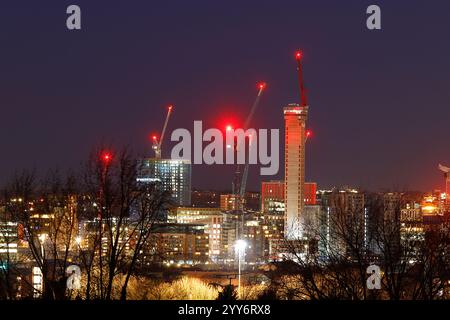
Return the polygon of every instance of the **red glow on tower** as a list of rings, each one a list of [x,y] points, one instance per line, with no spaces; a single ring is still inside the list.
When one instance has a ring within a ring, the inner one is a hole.
[[[309,129],[306,133],[306,136],[309,138],[312,134],[312,133]]]
[[[261,90],[265,89],[266,87],[266,83],[265,82],[261,82],[258,84],[258,88]]]
[[[302,57],[302,52],[301,51],[297,51],[295,55],[296,60],[300,60]]]

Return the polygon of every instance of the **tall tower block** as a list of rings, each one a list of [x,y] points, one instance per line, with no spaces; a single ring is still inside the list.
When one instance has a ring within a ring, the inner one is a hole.
[[[285,238],[290,239],[297,239],[302,235],[301,226],[301,218],[304,206],[305,190],[305,160],[306,124],[308,113],[308,106],[301,106],[298,104],[290,104],[284,108],[285,132]]]

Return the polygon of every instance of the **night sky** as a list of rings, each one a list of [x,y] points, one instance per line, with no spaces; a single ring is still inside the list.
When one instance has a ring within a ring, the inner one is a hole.
[[[92,148],[102,142],[120,145],[129,144],[139,153],[153,156],[149,134],[161,131],[167,103],[176,105],[166,137],[176,128],[193,129],[193,120],[203,120],[205,127],[223,127],[230,118],[236,126],[243,121],[256,95],[256,82],[263,80],[269,83],[252,126],[256,128],[283,128],[282,106],[298,100],[297,81],[293,54],[298,47],[304,51],[304,74],[310,108],[309,127],[314,133],[307,148],[307,180],[316,181],[320,188],[347,185],[371,189],[428,190],[441,187],[444,181],[437,169],[437,163],[450,164],[450,40],[450,1],[311,1],[185,1],[108,1],[16,0],[0,2],[0,153],[0,182],[4,182],[17,169],[36,168],[43,172],[49,168],[77,168]],[[195,165],[193,169],[193,188],[231,189],[233,167]],[[366,7],[377,3],[382,9],[382,31],[369,31],[366,27]],[[78,4],[82,11],[82,31],[66,30],[66,6]],[[250,172],[248,189],[259,190],[260,178],[256,165]],[[171,146],[167,138],[162,154],[169,157]],[[283,168],[281,164],[279,175],[263,179],[283,178]]]

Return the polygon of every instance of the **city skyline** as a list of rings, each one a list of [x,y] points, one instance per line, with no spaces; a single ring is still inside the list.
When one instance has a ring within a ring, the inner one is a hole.
[[[450,27],[450,2],[427,5],[418,0],[403,3],[356,1],[346,3],[326,0],[224,2],[200,0],[159,3],[137,1],[133,3],[79,0],[75,3],[56,3],[50,6],[28,0],[0,5],[0,36],[3,40],[0,55],[0,104],[2,111],[0,150],[4,151],[0,168],[0,301],[48,301],[95,305],[106,302],[172,300],[172,306],[159,305],[166,314],[205,316],[218,315],[222,310],[201,304],[213,302],[224,309],[221,315],[275,315],[274,302],[313,301],[365,301],[439,301],[450,300],[450,151],[448,144],[450,45],[444,34]]]
[[[167,104],[175,104],[175,109],[168,131],[164,156],[168,157],[170,132],[177,128],[191,128],[193,120],[203,120],[209,127],[219,127],[230,121],[241,124],[251,106],[256,82],[266,81],[268,86],[255,119],[255,127],[283,129],[283,119],[280,113],[284,105],[298,100],[295,70],[292,61],[292,54],[298,47],[305,51],[306,85],[311,104],[310,127],[313,133],[307,152],[307,181],[317,181],[319,188],[348,185],[376,191],[380,189],[429,191],[443,188],[441,174],[435,167],[441,162],[445,164],[450,155],[445,148],[446,121],[449,117],[447,84],[450,79],[446,61],[450,48],[438,31],[446,28],[448,22],[443,18],[450,6],[444,2],[427,7],[414,0],[405,5],[383,2],[385,29],[373,34],[364,28],[364,3],[342,6],[324,1],[314,4],[302,2],[275,6],[263,1],[256,8],[250,4],[240,4],[237,12],[228,5],[203,3],[199,11],[184,4],[153,7],[142,3],[131,6],[110,3],[108,7],[81,1],[85,26],[77,35],[56,27],[66,18],[60,14],[63,4],[37,11],[39,4],[30,3],[25,7],[13,4],[1,4],[2,34],[6,33],[1,82],[3,89],[2,109],[5,118],[0,145],[11,156],[3,159],[0,171],[0,182],[4,183],[16,169],[37,168],[42,171],[57,166],[63,170],[76,167],[100,141],[131,145],[145,156],[152,156],[150,134],[159,131]],[[193,165],[193,188],[226,190],[231,188],[232,167]],[[255,168],[250,168],[248,190],[258,190],[262,179]],[[207,31],[202,16],[215,16]],[[295,11],[306,12],[304,19],[294,20]],[[284,171],[280,169],[273,179],[281,179]],[[164,22],[166,17],[172,17],[170,27]],[[320,6],[326,6],[328,11],[323,13]],[[422,21],[419,27],[413,28],[418,20]],[[205,177],[216,176],[213,182]],[[312,18],[324,14],[324,19]]]

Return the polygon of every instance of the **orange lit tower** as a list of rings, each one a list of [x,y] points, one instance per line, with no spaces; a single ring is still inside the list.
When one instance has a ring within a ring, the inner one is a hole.
[[[301,218],[304,206],[305,192],[305,145],[307,137],[306,130],[306,125],[308,114],[308,107],[306,103],[306,97],[303,84],[301,60],[302,56],[300,51],[296,53],[297,68],[300,91],[300,104],[290,104],[284,108],[285,132],[285,237],[289,239],[297,239],[302,236],[301,227]]]

